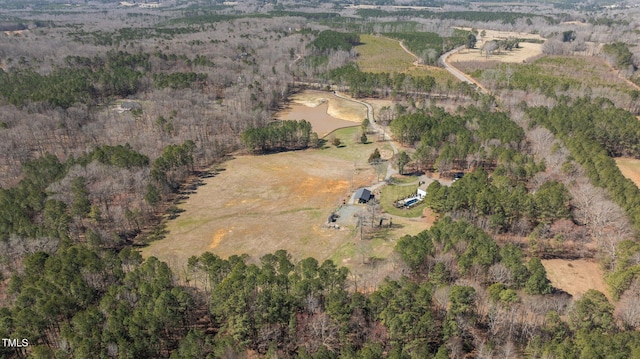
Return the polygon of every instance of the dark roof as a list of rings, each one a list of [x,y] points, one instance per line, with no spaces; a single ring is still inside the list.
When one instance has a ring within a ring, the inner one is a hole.
[[[364,188],[360,188],[362,189],[358,189],[355,194],[355,199],[358,200],[362,200],[369,201],[371,198],[371,193],[368,189]]]

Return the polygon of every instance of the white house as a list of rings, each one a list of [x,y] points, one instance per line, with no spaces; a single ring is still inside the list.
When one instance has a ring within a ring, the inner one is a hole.
[[[428,185],[427,184],[423,184],[417,188],[417,197],[421,200],[423,200],[427,193],[427,189]]]

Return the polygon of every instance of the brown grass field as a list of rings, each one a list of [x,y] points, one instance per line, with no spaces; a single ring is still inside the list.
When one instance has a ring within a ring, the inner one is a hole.
[[[523,63],[523,61],[542,55],[542,44],[535,43],[521,42],[519,48],[512,51],[504,51],[491,55],[487,58],[480,50],[485,43],[494,40],[503,40],[512,37],[524,39],[545,40],[539,35],[526,33],[486,30],[479,29],[478,32],[486,31],[484,37],[478,35],[478,39],[475,49],[465,49],[457,53],[450,56],[449,61],[454,67],[456,62],[477,61],[493,61],[517,63]]]
[[[321,229],[330,212],[348,195],[353,167],[352,162],[323,155],[321,150],[282,153],[264,156],[241,156],[224,163],[224,170],[219,175],[205,180],[205,185],[179,207],[185,211],[176,219],[168,222],[169,235],[165,239],[154,242],[142,251],[145,256],[153,255],[172,264],[183,265],[190,256],[212,251],[223,257],[245,253],[258,257],[282,248],[290,251],[293,256],[299,258],[313,256],[321,260],[330,257],[338,246],[350,237],[350,230]],[[364,167],[353,185],[367,184],[371,176],[371,170]]]
[[[598,263],[590,260],[574,260],[553,259],[541,261],[547,272],[547,276],[554,287],[561,289],[575,297],[579,297],[590,289],[594,289],[603,293],[609,297],[606,285],[603,278],[603,273]]]
[[[618,167],[624,176],[634,182],[636,186],[640,187],[640,160],[632,158],[616,158],[615,161]]]
[[[359,241],[354,225],[347,224],[338,229],[323,228],[328,216],[358,187],[375,183],[375,173],[366,160],[378,143],[361,144],[357,142],[359,127],[337,130],[334,135],[343,139],[344,148],[328,147],[323,149],[299,151],[260,156],[239,156],[222,164],[223,170],[213,177],[204,179],[204,185],[179,206],[183,211],[176,219],[167,221],[167,237],[153,242],[141,250],[144,257],[155,256],[168,263],[182,276],[189,257],[210,251],[222,257],[247,253],[255,260],[263,255],[281,249],[288,250],[296,261],[311,255],[320,261],[331,258],[337,264],[349,267],[352,271],[353,280],[372,288],[387,275],[393,275],[397,262],[386,259],[392,254],[396,239],[406,234],[415,234],[427,228],[428,222],[423,218],[393,219],[393,226],[369,235],[369,240]]]

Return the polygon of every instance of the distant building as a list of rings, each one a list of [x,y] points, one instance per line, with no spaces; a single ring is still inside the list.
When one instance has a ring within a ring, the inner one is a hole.
[[[371,192],[367,189],[365,188],[361,188],[356,191],[355,196],[355,200],[359,203],[367,203],[370,199],[371,201],[372,196]]]
[[[139,7],[142,8],[159,8],[160,6],[161,5],[157,2],[152,2],[154,3],[149,3],[139,4]]]
[[[125,101],[120,104],[120,108],[125,111],[137,110],[141,110],[142,108],[141,104],[137,102],[129,101]]]

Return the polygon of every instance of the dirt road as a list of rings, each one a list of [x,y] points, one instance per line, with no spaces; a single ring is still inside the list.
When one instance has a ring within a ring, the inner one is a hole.
[[[371,125],[375,132],[383,134],[383,140],[389,143],[392,149],[394,156],[398,153],[398,150],[391,138],[381,126],[375,120],[373,108],[370,104],[363,101],[357,100],[347,96],[340,94],[337,90],[333,93],[338,97],[364,105],[367,109],[368,117]],[[385,178],[385,181],[388,181],[392,175],[399,173],[392,165],[391,160],[389,162]]]
[[[481,85],[481,84],[451,65],[448,61],[449,56],[465,48],[465,46],[460,46],[446,53],[441,56],[439,61],[444,67],[448,71],[453,75],[460,80],[474,85],[481,89],[484,93],[489,94],[489,91]]]

